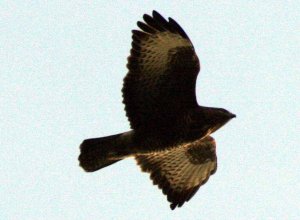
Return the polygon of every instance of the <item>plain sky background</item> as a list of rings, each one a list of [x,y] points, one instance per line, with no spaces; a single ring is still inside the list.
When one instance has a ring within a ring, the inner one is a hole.
[[[299,145],[300,119],[300,1],[110,1],[29,1],[0,1],[0,8],[0,139],[1,143],[0,158],[0,219],[218,219],[300,219],[300,150]],[[122,81],[127,71],[126,64],[131,42],[131,31],[144,13],[151,13],[154,8],[164,16],[174,18],[184,29],[192,41],[201,61],[201,70],[197,82],[197,98],[201,105],[227,108],[238,116],[212,136],[217,140],[218,170],[190,201],[181,208],[171,212],[166,198],[150,180],[148,174],[142,173],[132,158],[94,173],[85,173],[78,165],[79,146],[83,139],[104,136],[129,130],[129,124],[125,116],[121,93]]]

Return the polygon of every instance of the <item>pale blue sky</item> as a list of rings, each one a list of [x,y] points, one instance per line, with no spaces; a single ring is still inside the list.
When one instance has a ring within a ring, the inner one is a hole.
[[[299,57],[300,47],[300,1],[221,1],[160,1],[112,1],[37,1],[0,1],[0,117],[1,121],[0,182],[0,219],[223,219],[298,219],[300,203],[300,151],[299,147],[300,115],[300,61]],[[202,69],[197,80],[197,94],[200,105],[223,107],[235,113],[237,117],[213,135],[217,141],[218,161],[218,170],[190,201],[181,208],[171,211],[165,197],[150,180],[148,174],[142,173],[132,158],[94,173],[85,173],[78,165],[79,144],[86,138],[104,136],[129,130],[129,125],[125,115],[121,92],[122,80],[126,73],[126,58],[129,54],[132,30],[144,13],[150,13],[154,8],[166,17],[173,17],[185,30],[193,42],[201,62]]]

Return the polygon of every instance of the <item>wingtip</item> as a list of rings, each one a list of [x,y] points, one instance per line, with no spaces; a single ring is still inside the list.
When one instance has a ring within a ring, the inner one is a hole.
[[[176,208],[176,204],[172,203],[171,205],[170,203],[170,209],[173,210]]]
[[[152,13],[153,17],[155,14],[160,14],[155,10],[153,10]]]

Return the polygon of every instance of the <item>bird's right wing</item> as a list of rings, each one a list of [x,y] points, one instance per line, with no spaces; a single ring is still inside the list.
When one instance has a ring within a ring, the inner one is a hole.
[[[196,193],[200,186],[206,183],[210,176],[216,172],[217,166],[216,147],[214,139],[209,136],[201,140],[200,140],[164,151],[156,153],[152,153],[136,156],[137,163],[141,166],[142,171],[150,173],[154,184],[160,188],[167,197],[168,201],[171,202],[171,209],[182,206],[188,200]]]
[[[132,47],[127,66],[129,71],[124,80],[123,90],[123,100],[128,118],[133,129],[142,129],[146,130],[161,127],[168,127],[173,125],[176,118],[182,118],[185,110],[197,106],[195,91],[196,80],[200,67],[199,61],[192,44],[188,37],[182,28],[171,18],[167,21],[154,10],[152,16],[144,15],[144,22],[138,22],[137,24],[141,30],[133,30],[132,40]]]

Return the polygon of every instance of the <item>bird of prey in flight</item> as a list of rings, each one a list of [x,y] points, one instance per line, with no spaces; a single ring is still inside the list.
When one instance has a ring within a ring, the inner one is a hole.
[[[200,64],[192,43],[185,32],[176,21],[171,18],[167,20],[154,10],[152,16],[145,14],[142,22],[137,22],[138,30],[132,30],[132,46],[127,66],[128,72],[125,78],[122,90],[126,113],[132,130],[126,132],[105,137],[88,139],[84,140],[80,146],[81,152],[79,156],[80,165],[86,172],[93,172],[103,168],[128,157],[134,157],[143,171],[150,173],[153,184],[157,185],[167,197],[172,210],[181,206],[192,198],[202,184],[207,182],[210,176],[216,172],[217,167],[216,144],[211,134],[236,116],[225,109],[199,106],[196,99],[195,89],[197,76],[200,69]]]

